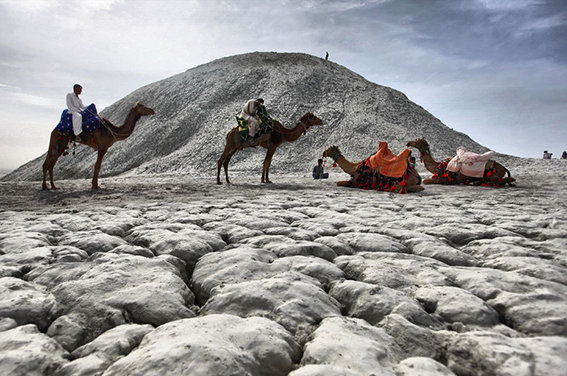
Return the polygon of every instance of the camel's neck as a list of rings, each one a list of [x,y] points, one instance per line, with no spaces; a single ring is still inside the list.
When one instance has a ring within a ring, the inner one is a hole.
[[[278,128],[277,130],[283,137],[285,141],[292,142],[298,139],[308,128],[306,124],[300,121],[292,128],[287,128],[283,127],[280,123],[276,122]]]
[[[431,155],[431,154],[428,149],[427,151],[423,152],[421,152],[421,157],[423,161],[425,167],[428,171],[432,173],[436,173],[436,170],[440,163],[440,162],[435,161]]]
[[[341,167],[341,168],[344,172],[352,176],[354,176],[358,167],[360,163],[354,163],[347,160],[344,156],[340,155],[336,158],[335,162]]]
[[[129,137],[133,133],[135,126],[137,122],[141,117],[141,116],[133,107],[130,111],[122,126],[118,127],[111,128],[114,135],[117,140],[123,140]]]

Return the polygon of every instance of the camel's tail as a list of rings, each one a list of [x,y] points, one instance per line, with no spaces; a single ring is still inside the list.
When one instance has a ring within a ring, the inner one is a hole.
[[[505,171],[508,175],[509,178],[512,178],[511,173],[507,168],[503,166]]]

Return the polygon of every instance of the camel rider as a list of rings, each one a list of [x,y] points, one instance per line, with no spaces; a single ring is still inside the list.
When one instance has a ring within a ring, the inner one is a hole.
[[[242,109],[241,115],[240,116],[248,122],[249,134],[249,140],[253,140],[255,136],[259,129],[258,120],[256,116],[258,109],[263,105],[264,101],[261,97],[257,99],[252,99],[246,102]]]
[[[82,100],[79,97],[82,91],[82,86],[76,83],[73,87],[73,92],[67,94],[66,99],[66,103],[68,111],[72,116],[73,130],[75,137],[79,137],[82,132],[82,118],[81,111],[86,108],[83,104]]]

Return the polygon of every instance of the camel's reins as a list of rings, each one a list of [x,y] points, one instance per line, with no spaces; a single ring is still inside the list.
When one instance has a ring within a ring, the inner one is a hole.
[[[104,127],[105,128],[108,130],[113,137],[116,142],[117,140],[116,136],[123,136],[127,137],[131,135],[133,133],[131,132],[127,134],[124,134],[113,131],[108,125],[106,120],[102,118],[97,114],[93,113],[87,108],[86,110],[92,115],[98,119]]]
[[[133,133],[131,132],[127,134],[123,133],[119,133],[112,130],[108,125],[106,120],[104,119],[99,118],[101,122],[101,123],[111,134],[115,140],[116,142],[117,140],[116,136],[123,136],[127,137],[131,135]]]

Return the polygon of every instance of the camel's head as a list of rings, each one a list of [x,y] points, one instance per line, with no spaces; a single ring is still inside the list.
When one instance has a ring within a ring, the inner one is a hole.
[[[323,152],[323,156],[324,158],[329,157],[333,159],[335,162],[341,155],[341,153],[338,147],[339,146],[331,146]]]
[[[310,112],[307,113],[301,117],[300,122],[304,123],[307,127],[309,127],[323,124],[323,121],[312,113]]]
[[[138,102],[137,102],[135,106],[134,105],[134,110],[139,114],[143,116],[147,115],[151,115],[155,114],[155,111],[153,109],[149,108]]]
[[[418,149],[422,155],[428,153],[429,153],[429,146],[427,142],[424,138],[420,138],[413,141],[409,141],[406,146],[410,147],[414,147]]]

